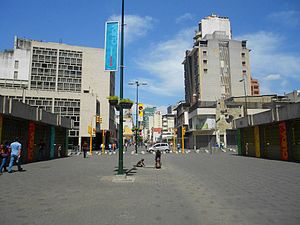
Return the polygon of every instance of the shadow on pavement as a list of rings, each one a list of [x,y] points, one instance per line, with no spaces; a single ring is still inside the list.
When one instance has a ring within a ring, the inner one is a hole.
[[[124,172],[127,176],[131,176],[137,173],[136,171],[137,169],[135,166],[130,169],[124,168]],[[117,172],[118,171],[118,167],[115,167],[114,172]]]

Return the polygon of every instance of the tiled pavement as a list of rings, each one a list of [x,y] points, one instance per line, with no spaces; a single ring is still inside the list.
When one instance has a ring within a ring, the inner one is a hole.
[[[146,168],[139,168],[128,175],[136,177],[134,182],[113,183],[112,179],[118,162],[118,155],[94,155],[83,160],[82,155],[42,162],[24,165],[25,172],[16,172],[12,174],[4,173],[0,178],[1,225],[12,224],[20,225],[31,224],[68,224],[141,225],[145,224],[158,225],[231,224],[254,224],[300,224],[300,176],[300,164],[251,158],[240,157],[231,153],[209,154],[202,153],[178,154],[168,154],[162,155],[163,168],[159,171],[153,168],[154,156],[150,154],[140,155],[132,155],[128,151],[124,156],[124,164],[126,169],[130,169],[141,158],[145,158]]]

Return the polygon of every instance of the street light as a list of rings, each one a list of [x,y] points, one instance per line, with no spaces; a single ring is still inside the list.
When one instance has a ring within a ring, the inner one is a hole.
[[[124,0],[122,0],[122,7],[121,26],[121,43],[120,62],[120,99],[123,99],[123,79],[124,59]],[[122,175],[124,174],[123,165],[123,109],[121,106],[119,113],[119,158],[118,175]]]
[[[139,126],[137,125],[139,125],[138,122],[138,103],[139,105],[138,100],[138,87],[141,85],[146,85],[148,84],[144,82],[140,82],[136,80],[137,81],[132,82],[129,82],[128,85],[136,85],[136,122],[135,137],[135,152],[137,155],[137,136],[138,136],[137,134]]]
[[[243,82],[244,86],[244,90],[245,104],[244,113],[244,117],[248,116],[247,115],[247,95],[246,90],[245,77],[243,79],[239,80],[239,82]],[[248,119],[247,120],[248,122]]]

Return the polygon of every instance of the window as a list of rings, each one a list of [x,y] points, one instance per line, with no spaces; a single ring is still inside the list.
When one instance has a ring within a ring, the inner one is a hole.
[[[246,64],[246,62],[244,61],[242,61],[242,65],[245,66]]]
[[[203,51],[203,56],[207,56],[207,51]]]
[[[207,60],[203,60],[203,64],[207,64]]]
[[[205,75],[208,71],[208,69],[204,69],[204,70]]]
[[[246,57],[245,56],[245,53],[241,53],[242,58]]]
[[[14,79],[18,79],[18,71],[14,71]]]
[[[14,68],[17,69],[19,68],[19,61],[17,59],[15,62]]]

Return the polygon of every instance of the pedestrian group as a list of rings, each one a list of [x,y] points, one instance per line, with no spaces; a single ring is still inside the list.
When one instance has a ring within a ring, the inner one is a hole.
[[[18,138],[15,138],[14,143],[13,141],[10,145],[8,141],[7,141],[3,144],[0,145],[0,157],[2,160],[0,168],[0,174],[2,174],[4,172],[12,173],[13,172],[12,168],[15,162],[18,168],[18,171],[24,171],[21,166],[22,146]],[[9,161],[8,169],[7,170],[8,159]]]

